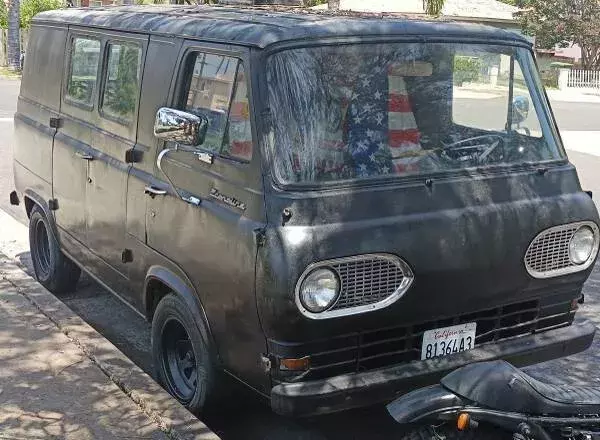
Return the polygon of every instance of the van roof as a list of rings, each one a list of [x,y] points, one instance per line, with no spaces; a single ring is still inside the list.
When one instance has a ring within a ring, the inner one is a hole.
[[[223,6],[183,6],[170,5],[166,6],[132,6],[93,8],[72,8],[42,12],[34,18],[34,24],[53,23],[156,34],[164,34],[264,48],[275,43],[296,40],[358,36],[381,37],[398,36],[467,38],[530,44],[526,38],[515,33],[488,26],[436,20],[414,19],[397,15],[340,13],[336,14],[303,10],[296,8],[246,8]]]

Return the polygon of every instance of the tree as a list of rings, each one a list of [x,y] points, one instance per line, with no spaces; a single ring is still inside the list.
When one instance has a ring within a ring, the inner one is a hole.
[[[439,15],[442,11],[444,4],[445,4],[445,0],[423,0],[423,7],[426,14],[435,16]]]
[[[4,0],[0,0],[0,29],[6,29],[7,27],[7,5]]]
[[[518,15],[524,32],[536,37],[536,46],[542,48],[566,47],[574,43],[578,44],[581,48],[582,54],[582,68],[590,70],[600,70],[600,0],[527,0],[525,7]]]
[[[7,35],[7,46],[8,66],[10,70],[16,71],[20,70],[20,58],[21,54],[20,43],[20,4],[19,0],[8,0],[7,27],[8,28]]]
[[[63,6],[63,0],[21,0],[20,17],[20,24],[21,28],[26,29],[30,28],[30,23],[34,16],[41,12],[51,10],[58,9]]]

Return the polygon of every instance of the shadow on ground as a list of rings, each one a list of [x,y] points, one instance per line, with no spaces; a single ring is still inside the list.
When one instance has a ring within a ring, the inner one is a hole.
[[[225,440],[246,439],[282,440],[353,439],[382,439],[399,438],[403,430],[388,415],[383,405],[326,416],[303,419],[290,419],[275,415],[264,401],[240,386],[235,386],[236,405],[223,409],[216,409],[203,417],[203,421]],[[146,372],[153,374],[150,346],[150,326],[143,318],[95,283],[92,279],[84,275],[75,293],[58,297],[64,303],[109,340]],[[528,373],[542,380],[555,383],[587,384],[591,382],[600,387],[600,375],[595,367],[600,361],[598,337],[591,348],[585,352],[566,358],[548,362],[527,368]],[[597,293],[600,288],[600,266],[596,267],[584,288],[585,304],[581,306],[579,317],[589,319],[600,326],[600,301]],[[18,254],[19,263],[28,273],[33,274],[29,252]]]

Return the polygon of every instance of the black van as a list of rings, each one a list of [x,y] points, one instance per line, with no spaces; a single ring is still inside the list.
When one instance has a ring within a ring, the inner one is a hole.
[[[581,352],[592,343],[595,326],[575,318],[583,284],[596,260],[599,245],[598,214],[567,158],[538,75],[530,43],[521,36],[493,28],[446,22],[326,15],[293,11],[200,6],[151,6],[61,10],[42,13],[33,22],[15,122],[15,203],[23,202],[30,219],[31,251],[38,280],[54,293],[75,289],[81,268],[152,322],[152,344],[158,379],[186,406],[197,413],[219,395],[223,371],[268,398],[275,412],[290,415],[318,414],[385,401],[402,392],[433,382],[448,371],[472,361],[501,358],[524,365]]]

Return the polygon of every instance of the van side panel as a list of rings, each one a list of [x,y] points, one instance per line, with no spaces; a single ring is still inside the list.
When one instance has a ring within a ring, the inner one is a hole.
[[[171,81],[181,46],[183,41],[177,38],[152,36],[149,42],[146,56],[147,60],[141,87],[138,121],[138,131],[137,142],[134,148],[136,160],[132,165],[128,178],[127,189],[126,240],[126,247],[132,250],[133,260],[129,265],[128,275],[130,280],[132,291],[139,293],[133,300],[133,304],[141,310],[144,306],[144,299],[142,295],[147,268],[154,264],[168,267],[168,260],[158,254],[153,253],[146,245],[146,206],[148,197],[145,193],[145,186],[152,184],[158,145],[158,141],[153,134],[154,121],[157,109],[165,105],[169,96]]]
[[[58,117],[60,102],[60,91],[65,42],[67,32],[66,28],[36,25],[32,26],[27,53],[27,60],[24,66],[23,75],[14,126],[15,132],[14,164],[15,184],[19,192],[32,191],[46,201],[52,197],[52,155],[53,139],[57,129],[50,127],[50,118]]]

